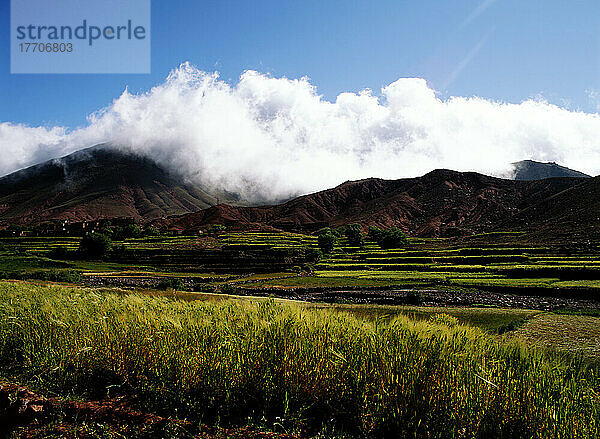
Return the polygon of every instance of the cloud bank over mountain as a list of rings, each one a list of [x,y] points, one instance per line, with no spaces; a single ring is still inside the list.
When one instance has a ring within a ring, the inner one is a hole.
[[[383,88],[378,95],[367,89],[357,93],[341,93],[333,103],[325,100],[307,78],[296,79],[278,78],[252,71],[242,74],[238,83],[232,85],[220,79],[217,73],[205,73],[186,63],[171,72],[165,82],[142,94],[133,95],[126,91],[105,108],[90,116],[88,126],[72,130],[61,127],[27,127],[14,122],[0,123],[0,170],[2,174],[99,143],[107,142],[150,156],[159,163],[203,185],[225,189],[253,201],[273,201],[334,186],[346,180],[370,177],[395,178],[418,176],[436,168],[448,168],[460,171],[475,171],[498,176],[507,176],[511,173],[510,163],[525,159],[557,162],[592,175],[600,174],[600,115],[567,110],[537,99],[516,104],[496,102],[478,97],[452,97],[443,99],[421,78],[402,78]]]

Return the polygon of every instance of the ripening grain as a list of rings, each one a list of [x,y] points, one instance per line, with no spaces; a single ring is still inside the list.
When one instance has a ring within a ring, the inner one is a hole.
[[[222,424],[247,422],[251,419],[279,417],[288,428],[308,425],[315,431],[326,428],[358,437],[596,437],[600,423],[599,383],[597,371],[574,360],[530,350],[518,344],[507,344],[477,329],[458,325],[455,319],[442,315],[429,322],[417,322],[401,315],[388,321],[365,320],[342,313],[265,301],[232,301],[194,303],[134,295],[126,296],[78,288],[34,286],[0,282],[0,366],[4,374],[26,378],[36,376],[47,386],[57,390],[95,394],[126,389],[135,391],[148,405],[167,413],[198,420],[218,419]]]

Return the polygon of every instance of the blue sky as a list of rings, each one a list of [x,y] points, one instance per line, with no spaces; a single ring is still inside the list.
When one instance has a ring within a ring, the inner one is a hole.
[[[218,70],[227,82],[236,83],[240,74],[247,69],[293,78],[308,76],[324,97],[331,100],[341,92],[370,88],[375,91],[401,77],[422,77],[443,96],[477,96],[515,103],[539,94],[552,103],[589,112],[597,112],[597,103],[589,98],[589,91],[600,90],[600,1],[519,0],[391,1],[306,1],[300,2],[256,1],[152,1],[152,74],[145,75],[11,75],[9,61],[9,0],[0,0],[0,120],[43,126],[61,125],[73,128],[86,124],[86,115],[104,107],[120,95],[127,85],[132,92],[142,92],[162,82],[170,70],[187,60],[205,72]]]

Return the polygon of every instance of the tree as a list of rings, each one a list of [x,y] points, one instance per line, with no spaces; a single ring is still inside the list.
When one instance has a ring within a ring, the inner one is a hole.
[[[408,243],[408,237],[399,229],[394,227],[384,231],[384,233],[380,237],[378,243],[381,247],[385,249],[394,248],[398,248]]]
[[[178,290],[184,290],[185,286],[183,282],[180,278],[163,278],[157,285],[158,289],[165,290],[169,289]]]
[[[322,259],[323,255],[322,251],[320,249],[308,247],[304,249],[304,257],[307,262],[311,263],[315,263]]]
[[[337,242],[337,238],[332,232],[329,228],[321,230],[318,236],[318,243],[320,248],[322,252],[327,254],[332,252]]]
[[[112,239],[114,232],[113,228],[110,227],[110,225],[106,226],[103,226],[96,232],[107,236]]]
[[[332,230],[331,231],[334,236],[339,239],[340,238],[345,235],[346,231],[346,226],[341,226]]]
[[[153,226],[149,226],[145,228],[144,233],[147,236],[158,236],[160,235],[160,231],[155,227]]]
[[[110,250],[112,245],[111,241],[109,237],[101,233],[87,233],[82,239],[79,246],[79,250],[84,257],[95,258],[99,258],[103,256]]]
[[[397,248],[407,244],[408,240],[407,236],[398,228],[394,227],[387,229],[382,229],[374,226],[370,226],[368,233],[369,239],[370,239],[378,243],[379,246],[383,248]]]
[[[345,235],[348,241],[348,245],[354,247],[362,247],[364,243],[364,236],[360,225],[355,223],[348,225],[345,229]]]
[[[112,232],[111,238],[115,241],[123,241],[125,238],[125,232],[122,226],[114,226],[112,229],[113,234]]]
[[[375,226],[369,226],[368,233],[369,240],[370,239],[378,243],[382,238],[385,232],[385,231]]]
[[[125,227],[124,232],[125,237],[130,238],[137,238],[142,236],[143,232],[143,231],[139,225],[135,224],[130,224]]]

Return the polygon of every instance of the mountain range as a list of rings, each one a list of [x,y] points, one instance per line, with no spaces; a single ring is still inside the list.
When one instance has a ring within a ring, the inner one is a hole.
[[[221,204],[193,213],[156,220],[155,225],[183,230],[199,229],[208,224],[224,224],[232,228],[269,228],[294,231],[314,231],[326,226],[338,226],[351,223],[384,227],[399,227],[410,235],[433,237],[466,236],[476,233],[493,231],[509,219],[532,208],[541,202],[580,185],[584,179],[567,177],[530,181],[515,181],[491,177],[476,173],[464,173],[447,170],[435,170],[421,177],[396,180],[368,179],[343,183],[335,188],[300,197],[275,206],[244,207]]]
[[[324,227],[355,223],[385,227],[396,226],[413,236],[468,236],[478,233],[501,230],[528,230],[532,233],[552,232],[573,235],[600,234],[600,180],[555,164],[524,161],[515,165],[515,180],[496,178],[472,172],[461,172],[439,169],[420,177],[389,180],[374,178],[346,182],[334,188],[299,197],[278,205],[250,206],[234,194],[202,188],[162,168],[150,159],[106,145],[100,145],[15,172],[0,179],[0,225],[16,224],[29,225],[55,219],[77,222],[105,218],[131,218],[160,227],[194,232],[210,224],[224,224],[233,229],[272,229],[311,232]]]

